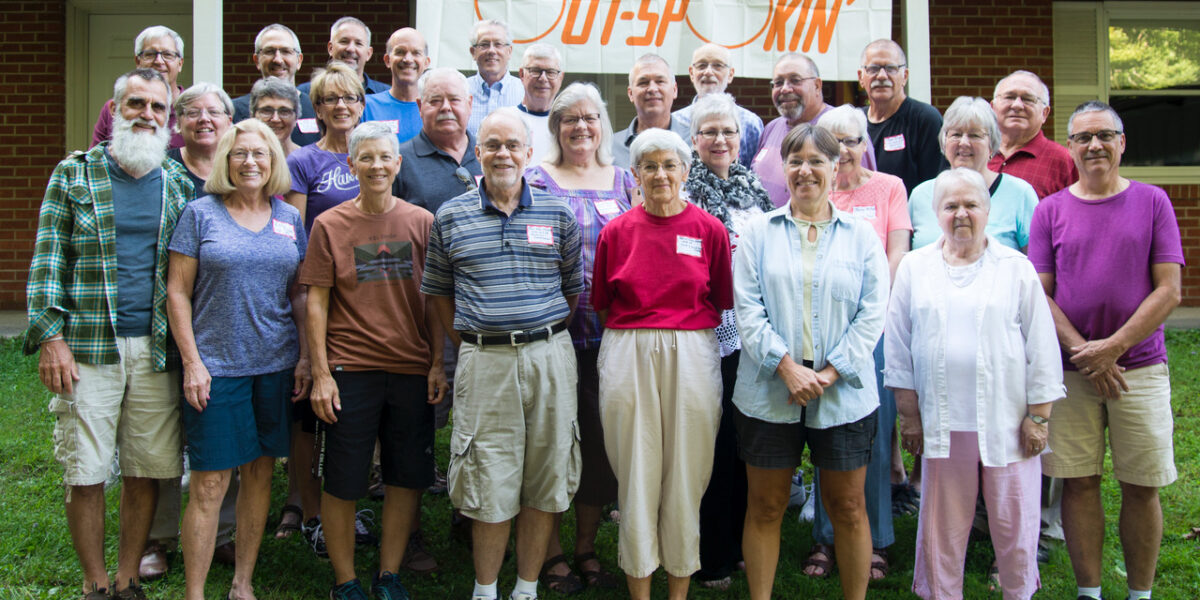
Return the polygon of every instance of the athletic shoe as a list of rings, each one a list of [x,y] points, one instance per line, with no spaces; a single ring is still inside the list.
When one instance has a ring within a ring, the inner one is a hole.
[[[372,595],[378,600],[409,600],[409,593],[401,583],[399,578],[396,574],[389,572],[384,572],[375,574],[371,589]]]
[[[329,596],[331,600],[369,600],[366,592],[361,585],[358,579],[353,579],[343,584],[332,587]]]
[[[320,516],[309,519],[302,526],[302,532],[308,544],[317,556],[321,558],[328,558],[328,556]]]

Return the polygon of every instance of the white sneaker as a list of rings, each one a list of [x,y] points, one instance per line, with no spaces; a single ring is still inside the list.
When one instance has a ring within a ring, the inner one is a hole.
[[[788,508],[797,507],[802,507],[805,503],[808,495],[805,489],[802,472],[798,472],[792,477],[790,497],[788,504]]]
[[[537,595],[523,592],[518,594],[515,590],[510,594],[510,600],[537,600]]]
[[[813,493],[813,488],[812,484],[803,486],[803,489],[807,497],[802,507],[798,518],[800,522],[812,522],[815,517],[815,501],[816,497]]]

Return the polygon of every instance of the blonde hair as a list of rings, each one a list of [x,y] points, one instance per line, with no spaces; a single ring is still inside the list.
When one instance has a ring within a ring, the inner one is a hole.
[[[291,179],[283,150],[275,134],[267,125],[256,119],[247,119],[232,125],[220,139],[215,152],[211,174],[205,185],[204,190],[211,194],[224,196],[233,192],[237,189],[230,179],[229,162],[230,154],[239,133],[256,134],[267,144],[271,156],[270,165],[271,171],[263,190],[267,196],[283,195],[290,191]]]

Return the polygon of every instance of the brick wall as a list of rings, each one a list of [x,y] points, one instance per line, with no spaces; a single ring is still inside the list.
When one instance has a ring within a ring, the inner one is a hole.
[[[43,0],[36,2],[5,2],[0,15],[0,103],[5,108],[0,113],[0,309],[23,309],[25,300],[24,288],[34,241],[38,209],[50,173],[65,152],[65,65],[65,2],[61,0]]]

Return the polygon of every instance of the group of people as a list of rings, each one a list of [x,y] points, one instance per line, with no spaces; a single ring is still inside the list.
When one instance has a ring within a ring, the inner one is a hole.
[[[844,598],[864,599],[870,581],[888,575],[894,489],[920,497],[913,591],[924,599],[961,597],[967,540],[982,496],[1004,598],[1027,599],[1038,589],[1039,538],[1057,530],[1055,495],[1081,599],[1098,599],[1104,515],[1098,492],[1108,437],[1122,494],[1121,529],[1131,600],[1149,599],[1162,529],[1157,489],[1175,480],[1163,322],[1180,299],[1182,247],[1169,199],[1161,189],[1119,176],[1125,133],[1117,112],[1097,100],[1081,105],[1069,119],[1067,149],[1043,137],[1050,91],[1033,72],[1017,71],[997,83],[991,100],[960,96],[944,112],[905,95],[905,52],[891,40],[873,41],[862,53],[858,80],[871,100],[867,109],[825,104],[817,65],[804,54],[782,54],[768,83],[779,117],[766,124],[724,91],[734,73],[729,50],[711,43],[696,49],[688,70],[697,97],[674,113],[676,78],[663,57],[643,55],[630,67],[628,95],[637,115],[625,130],[614,133],[605,99],[590,82],[563,84],[563,58],[547,43],[526,47],[518,78],[509,74],[512,38],[502,21],[476,22],[468,40],[478,74],[433,66],[421,32],[402,27],[385,42],[391,86],[363,75],[372,50],[368,26],[347,16],[330,28],[329,63],[297,87],[303,55],[292,30],[274,23],[257,34],[253,57],[264,77],[237,100],[213,84],[177,85],[185,43],[167,27],[149,27],[135,39],[135,69],[119,77],[95,127],[93,149],[70,155],[54,169],[43,201],[28,286],[27,353],[39,352],[39,376],[53,395],[55,456],[65,468],[67,522],[82,569],[84,600],[146,597],[139,581],[165,573],[167,546],[180,539],[188,599],[201,599],[212,560],[234,563],[229,599],[254,599],[253,572],[268,518],[274,461],[288,456],[289,496],[275,535],[302,533],[333,568],[332,599],[367,598],[354,563],[355,543],[379,543],[379,564],[368,587],[376,599],[409,598],[399,573],[437,568],[422,545],[421,492],[440,485],[433,438],[454,405],[445,485],[459,521],[471,528],[476,600],[493,600],[515,520],[517,574],[511,600],[533,600],[540,583],[562,593],[621,586],[596,557],[596,536],[606,505],[620,507],[618,563],[632,598],[649,599],[653,572],[664,569],[671,599],[685,599],[691,581],[723,590],[743,567],[752,599],[771,598],[780,551],[780,527],[805,450],[816,473],[814,544],[802,567],[808,576],[839,575]],[[104,483],[115,455],[122,479],[119,562],[113,579],[104,561]],[[379,540],[365,527],[356,502],[370,494],[373,471],[383,498]],[[575,506],[573,562],[559,542],[560,516]],[[191,473],[180,535],[180,492],[184,453]],[[906,474],[900,447],[920,459]]]

